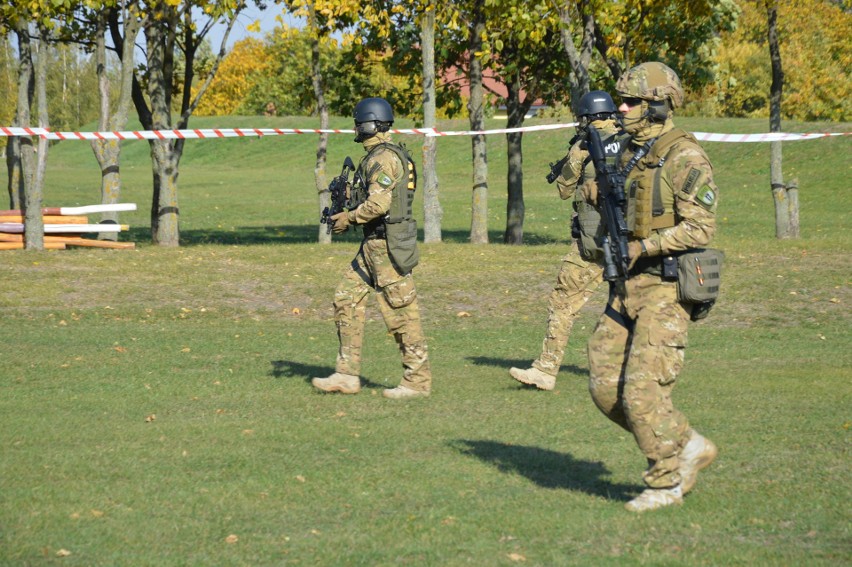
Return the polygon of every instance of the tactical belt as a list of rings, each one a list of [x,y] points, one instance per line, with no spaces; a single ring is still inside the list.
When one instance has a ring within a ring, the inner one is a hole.
[[[377,223],[368,223],[363,226],[364,236],[364,240],[386,239],[386,228],[383,222]]]
[[[628,277],[632,277],[641,274],[647,274],[659,276],[662,276],[662,256],[657,256],[655,257],[640,257],[632,268],[628,271]]]

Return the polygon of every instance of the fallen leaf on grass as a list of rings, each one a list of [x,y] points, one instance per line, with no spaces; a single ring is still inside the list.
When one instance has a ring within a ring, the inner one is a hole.
[[[156,418],[155,414],[149,414],[145,419],[145,421],[149,423],[154,421]]]
[[[123,353],[128,351],[127,350],[125,347],[119,346],[115,346],[114,349],[117,352]]]
[[[294,478],[300,482],[304,483],[306,481],[305,477],[301,475],[298,475]]]
[[[67,557],[71,555],[72,554],[69,550],[63,549],[61,549],[56,552],[56,556],[59,557]]]
[[[93,509],[90,512],[93,517],[99,518],[104,516],[104,512],[99,510]]]
[[[465,317],[471,317],[471,313],[465,311],[461,311],[457,313],[456,316],[460,318]]]
[[[233,534],[229,534],[225,539],[225,542],[229,544],[233,544],[238,542],[239,539],[237,535]]]
[[[513,561],[519,562],[523,562],[527,560],[526,559],[523,555],[515,553],[510,553],[509,555],[508,553],[508,558]]]
[[[296,307],[292,309],[292,313],[294,316],[298,316],[301,314],[301,310],[297,307]]]

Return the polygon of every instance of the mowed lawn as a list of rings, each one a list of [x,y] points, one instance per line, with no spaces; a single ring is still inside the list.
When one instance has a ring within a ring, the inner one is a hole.
[[[318,212],[312,177],[316,136],[287,136],[240,140],[188,141],[179,179],[183,247],[166,250],[149,244],[150,168],[145,142],[127,142],[123,155],[124,201],[137,203],[140,210],[119,217],[132,228],[120,238],[138,242],[136,251],[0,252],[0,310],[5,338],[0,344],[0,565],[842,565],[852,562],[850,487],[850,282],[851,140],[849,136],[784,144],[785,175],[800,182],[801,239],[776,241],[766,144],[706,144],[721,191],[717,245],[727,252],[722,298],[707,320],[691,326],[687,362],[675,392],[675,404],[721,449],[717,462],[704,472],[683,506],[637,516],[622,508],[640,490],[644,459],[630,436],[601,416],[588,397],[585,345],[607,296],[601,288],[580,315],[553,393],[520,387],[507,372],[536,358],[544,330],[547,299],[566,248],[570,208],[544,180],[548,162],[562,157],[571,130],[524,134],[525,246],[499,245],[505,221],[505,141],[499,134],[489,138],[489,245],[469,245],[470,149],[468,137],[438,139],[444,242],[422,245],[422,262],[415,272],[434,372],[433,396],[404,403],[382,399],[381,390],[399,383],[400,357],[372,301],[367,325],[361,393],[352,397],[315,392],[309,378],[333,372],[337,343],[331,301],[338,279],[359,246],[354,234],[324,246],[316,243]],[[45,205],[70,206],[98,202],[98,168],[85,142],[62,142],[49,153]],[[192,127],[316,127],[311,118],[194,120]],[[689,119],[677,123],[704,132],[765,132],[765,121]],[[329,173],[336,176],[343,157],[362,155],[348,134],[331,137]],[[851,131],[848,124],[785,124],[786,132]],[[418,154],[422,138],[398,136]],[[441,124],[444,130],[465,130],[463,120]]]

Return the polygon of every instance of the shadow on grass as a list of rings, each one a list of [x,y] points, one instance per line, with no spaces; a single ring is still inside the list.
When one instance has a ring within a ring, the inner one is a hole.
[[[575,459],[572,455],[530,446],[515,445],[491,440],[478,440],[462,439],[449,442],[451,446],[463,454],[475,457],[494,466],[501,472],[521,474],[539,486],[545,488],[579,491],[613,500],[628,501],[645,488],[635,484],[620,484],[610,482],[607,478],[611,473],[602,463]]]
[[[332,374],[336,370],[332,367],[306,364],[295,361],[279,360],[273,360],[271,363],[272,368],[269,374],[274,378],[301,378],[309,385],[313,377],[326,377]],[[386,388],[387,386],[369,380],[361,377],[361,384],[362,388]]]
[[[215,229],[187,229],[180,232],[180,246],[188,246],[208,244],[237,245],[288,244],[312,244],[318,242],[318,225],[274,225],[272,226],[251,226],[235,227],[231,230]],[[151,243],[150,227],[131,227],[123,236],[119,240]],[[548,235],[535,233],[525,233],[524,238],[524,245],[542,245],[563,242]],[[469,243],[469,232],[461,230],[442,230],[442,241],[449,243]],[[356,229],[339,236],[335,235],[333,239],[338,242],[360,242],[362,235],[361,231]],[[503,233],[499,231],[489,231],[489,242],[493,244],[503,244]],[[419,232],[419,241],[424,241],[422,228]]]
[[[465,357],[475,365],[480,366],[490,366],[508,369],[512,367],[525,368],[529,368],[532,361],[527,359],[523,360],[515,359],[509,359],[480,356]],[[563,364],[560,368],[560,372],[565,372],[582,377],[588,376],[589,371],[587,367],[581,367],[571,364]]]

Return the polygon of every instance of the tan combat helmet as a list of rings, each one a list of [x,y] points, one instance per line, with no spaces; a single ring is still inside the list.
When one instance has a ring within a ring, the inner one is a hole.
[[[679,108],[683,103],[684,93],[681,83],[677,75],[670,67],[658,62],[646,62],[633,67],[623,74],[619,79],[615,89],[622,98],[636,98],[651,101],[659,102],[668,100],[671,109]]]

